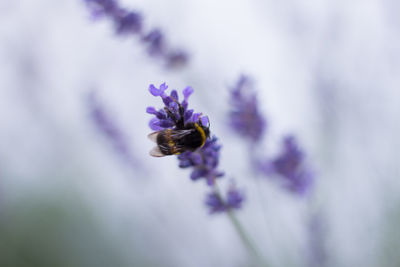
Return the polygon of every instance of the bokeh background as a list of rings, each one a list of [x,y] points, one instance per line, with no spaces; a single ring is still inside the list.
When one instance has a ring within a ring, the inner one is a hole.
[[[189,105],[210,117],[212,131],[222,142],[221,167],[226,173],[225,182],[233,177],[246,194],[248,200],[237,215],[271,266],[399,266],[400,174],[400,35],[399,2],[395,0],[344,1],[305,1],[231,0],[211,1],[154,0],[120,1],[123,6],[142,12],[146,28],[160,27],[172,45],[190,51],[190,62],[185,68],[166,70],[159,61],[148,56],[137,38],[118,38],[109,20],[94,21],[83,2],[78,0],[0,0],[0,266],[250,266],[249,255],[225,214],[209,215],[203,203],[207,187],[202,181],[191,182],[188,170],[179,169],[175,157],[153,158],[147,154],[153,145],[147,138],[149,115],[144,112],[147,106],[161,106],[161,102],[148,93],[148,85],[166,83],[172,88],[182,89],[188,85],[196,89]],[[275,154],[284,134],[291,133],[297,136],[317,176],[311,195],[304,197],[293,196],[269,179],[256,177],[248,164],[249,148],[227,125],[229,90],[242,72],[253,77],[261,109],[268,121],[268,131],[263,139],[264,151]],[[127,163],[94,124],[86,96],[94,90],[111,117],[126,135],[133,160]],[[311,260],[315,247],[322,256],[316,261]],[[312,226],[315,219],[318,223],[317,231]]]

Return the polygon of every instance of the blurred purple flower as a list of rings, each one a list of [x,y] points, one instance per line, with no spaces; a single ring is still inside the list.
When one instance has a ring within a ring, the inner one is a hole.
[[[126,14],[121,14],[120,16],[116,16],[116,21],[115,19],[116,27],[116,32],[119,34],[128,34],[132,33],[132,34],[141,32],[142,26],[142,17],[139,13],[133,12],[123,12]]]
[[[148,50],[149,54],[154,55],[161,55],[164,53],[165,47],[164,41],[164,37],[162,33],[159,29],[154,29],[151,31],[142,38],[143,42],[148,45]]]
[[[96,17],[103,16],[107,15],[112,16],[117,12],[119,8],[116,1],[114,0],[84,0],[84,1],[90,10],[93,16]]]
[[[142,42],[147,48],[149,55],[160,58],[164,61],[164,65],[168,68],[176,68],[185,65],[188,61],[188,54],[181,50],[172,49],[172,48],[168,46],[163,33],[158,29],[152,29],[147,33],[143,32],[143,18],[141,14],[135,11],[129,11],[119,5],[118,0],[83,0],[86,4],[94,18],[107,17],[114,23],[116,34],[122,36],[137,35]]]
[[[116,123],[114,119],[106,111],[96,96],[95,92],[91,92],[87,98],[87,105],[90,111],[90,115],[93,122],[97,128],[109,141],[113,146],[118,154],[129,164],[136,166],[137,162],[132,155],[130,147],[123,133]]]
[[[251,80],[246,76],[242,75],[239,79],[237,83],[231,91],[231,105],[232,109],[229,115],[230,125],[233,130],[243,137],[244,137],[255,143],[259,141],[263,135],[266,129],[266,121],[260,112],[258,106],[257,97],[253,90],[253,86]]]
[[[189,59],[187,53],[181,50],[176,50],[178,51],[173,51],[168,53],[166,57],[167,65],[167,67],[173,68],[177,68],[183,66],[187,63]]]
[[[217,213],[226,211],[230,209],[240,209],[242,206],[242,204],[245,199],[243,193],[237,189],[234,185],[231,185],[226,195],[226,200],[222,199],[221,195],[218,193],[214,191],[207,194],[205,202],[206,206],[208,206],[210,214],[211,213]]]
[[[300,195],[307,193],[310,189],[313,183],[314,177],[313,173],[310,169],[305,163],[305,156],[304,152],[300,149],[294,136],[286,136],[283,140],[283,147],[281,152],[276,158],[271,161],[267,161],[264,165],[261,165],[261,168],[267,169],[269,174],[275,174],[282,179],[284,186],[290,191]]]

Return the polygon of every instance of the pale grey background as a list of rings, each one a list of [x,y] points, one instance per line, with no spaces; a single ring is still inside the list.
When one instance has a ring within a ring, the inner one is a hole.
[[[220,167],[228,173],[224,179],[234,178],[245,190],[248,200],[238,215],[272,266],[309,266],[307,223],[310,209],[319,211],[324,219],[328,266],[399,266],[400,258],[396,250],[400,245],[398,226],[400,203],[399,156],[400,114],[399,5],[396,0],[374,1],[270,1],[206,0],[200,1],[158,0],[122,1],[128,7],[142,11],[146,28],[161,26],[173,46],[185,47],[191,54],[191,63],[186,69],[172,72],[164,70],[158,61],[149,58],[137,39],[116,39],[109,21],[92,22],[82,1],[22,0],[0,0],[0,215],[10,223],[1,229],[10,235],[1,242],[1,253],[16,267],[30,261],[18,263],[14,254],[21,247],[39,259],[66,256],[74,261],[60,260],[70,266],[248,266],[247,253],[226,217],[207,215],[203,200],[207,187],[203,182],[190,182],[188,171],[179,169],[175,158],[150,158],[147,153],[153,145],[147,140],[149,115],[144,112],[147,105],[160,106],[160,101],[147,92],[148,85],[166,82],[170,87],[180,89],[190,84],[196,91],[191,100],[192,107],[210,116],[212,129],[223,145]],[[262,110],[269,120],[269,128],[264,140],[266,151],[273,156],[284,133],[296,133],[317,173],[316,193],[308,199],[299,199],[288,194],[270,180],[257,180],[247,165],[247,145],[226,128],[226,113],[229,109],[227,88],[233,85],[240,73],[247,73],[254,78]],[[91,88],[97,88],[98,95],[127,135],[140,168],[133,169],[123,163],[105,138],[99,134],[89,119],[84,97]],[[55,207],[56,213],[39,211],[49,205]]]

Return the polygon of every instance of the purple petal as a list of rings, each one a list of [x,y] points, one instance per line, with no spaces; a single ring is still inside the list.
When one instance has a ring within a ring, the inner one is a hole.
[[[204,126],[208,126],[209,122],[209,120],[207,116],[203,116],[205,117],[201,117],[200,121],[201,119],[201,124]]]
[[[147,113],[157,115],[157,112],[155,108],[153,107],[147,107],[146,110]]]
[[[159,124],[160,124],[160,120],[156,118],[154,118],[150,120],[149,125],[150,128],[155,131],[163,130],[162,126],[161,128]]]
[[[198,165],[202,164],[202,158],[200,154],[198,153],[192,153],[191,158],[192,161],[194,165]]]
[[[149,86],[149,89],[150,93],[154,96],[159,96],[161,95],[161,91],[158,89],[152,84]]]
[[[157,118],[161,120],[161,119],[165,119],[167,118],[167,114],[166,114],[165,110],[161,109],[156,113]]]
[[[196,169],[192,172],[190,177],[192,180],[196,180],[200,178],[205,176],[207,174],[207,170],[206,170],[202,168],[197,168],[199,169]]]
[[[168,128],[174,126],[175,124],[172,120],[168,119],[166,120],[160,120],[159,122],[159,126],[163,128]]]
[[[165,90],[167,90],[168,87],[165,82],[164,83],[160,85],[160,89],[162,92],[163,94]]]
[[[171,94],[170,95],[175,101],[179,101],[179,99],[178,94],[176,90],[172,90]]]
[[[184,100],[187,101],[189,97],[194,91],[192,87],[189,86],[187,87],[183,90]]]
[[[234,208],[236,209],[241,208],[242,202],[244,201],[244,197],[243,194],[234,187],[232,186],[229,190],[227,194],[227,202],[229,207]]]
[[[185,122],[190,120],[191,117],[193,113],[193,109],[185,111],[184,116],[184,120]]]
[[[165,105],[165,106],[169,107],[169,104],[172,102],[174,102],[172,98],[170,96],[164,95],[162,97],[163,102]]]
[[[152,83],[149,87],[149,90],[152,95],[155,96],[163,96],[165,91],[168,87],[164,82],[163,84],[161,84],[159,89],[157,89]]]
[[[178,109],[178,104],[175,102],[170,102],[168,106],[169,109],[173,111],[177,111]]]
[[[191,121],[194,122],[198,122],[199,119],[201,115],[201,113],[194,113],[192,116]]]

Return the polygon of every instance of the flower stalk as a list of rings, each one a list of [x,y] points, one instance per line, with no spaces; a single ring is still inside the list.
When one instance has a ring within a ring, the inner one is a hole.
[[[258,266],[268,267],[267,266],[267,265],[253,242],[236,216],[234,211],[232,208],[228,207],[226,211],[227,214],[230,221],[234,227],[244,245]],[[224,202],[222,195],[218,186],[217,183],[214,183],[213,187],[215,195],[219,198],[221,202]]]

